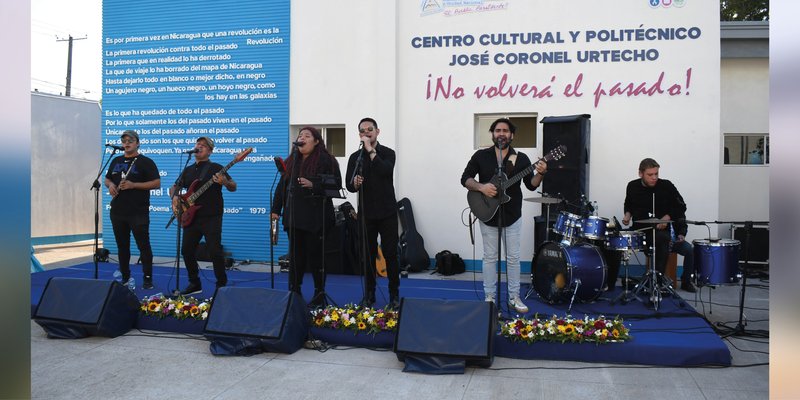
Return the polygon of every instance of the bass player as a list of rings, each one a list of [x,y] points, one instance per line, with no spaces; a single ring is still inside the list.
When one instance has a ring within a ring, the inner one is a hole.
[[[180,294],[184,295],[194,294],[203,291],[199,275],[199,268],[196,256],[196,251],[202,237],[205,237],[206,246],[213,265],[217,288],[225,286],[227,281],[224,256],[221,244],[222,225],[224,205],[222,193],[222,186],[230,192],[237,191],[237,183],[223,170],[223,166],[209,160],[215,145],[213,140],[207,137],[201,137],[196,140],[194,152],[196,162],[184,169],[178,182],[170,190],[173,208],[176,213],[181,206],[179,196],[175,195],[175,191],[184,188],[188,188],[196,181],[195,187],[210,180],[214,183],[194,201],[194,205],[199,206],[190,223],[184,226],[184,235],[181,251],[188,274],[189,284]]]

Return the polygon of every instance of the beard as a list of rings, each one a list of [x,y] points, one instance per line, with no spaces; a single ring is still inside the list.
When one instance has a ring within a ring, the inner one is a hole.
[[[503,138],[493,138],[493,142],[496,148],[503,150],[509,147],[512,141],[511,139],[507,141]]]

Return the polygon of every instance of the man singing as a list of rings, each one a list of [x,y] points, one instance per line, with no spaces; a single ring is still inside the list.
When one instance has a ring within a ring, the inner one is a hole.
[[[139,153],[140,143],[138,133],[133,130],[125,130],[121,137],[124,154],[113,159],[105,178],[105,185],[112,197],[111,204],[110,217],[118,250],[119,264],[123,284],[130,280],[130,237],[132,232],[139,250],[143,271],[143,289],[152,289],[152,266],[153,256],[149,236],[149,220],[150,190],[160,187],[160,179],[157,167],[153,160]]]
[[[376,272],[375,263],[377,255],[377,236],[381,236],[381,247],[386,262],[389,285],[389,302],[386,309],[399,309],[399,267],[397,254],[398,230],[397,203],[393,183],[393,172],[396,158],[394,150],[377,142],[380,131],[376,121],[371,118],[363,118],[358,126],[361,148],[349,157],[346,175],[346,187],[351,192],[359,192],[359,211],[358,218],[363,220],[366,227],[369,250],[369,257],[365,274],[365,285],[363,298],[361,302],[361,307],[371,307],[375,302]],[[358,164],[359,170],[355,170]]]
[[[194,294],[203,291],[199,275],[199,268],[196,256],[196,251],[202,237],[205,237],[206,247],[213,264],[217,288],[225,286],[227,281],[224,256],[221,243],[221,236],[224,205],[222,191],[223,186],[230,192],[235,192],[237,188],[236,182],[226,173],[222,173],[223,166],[209,160],[215,145],[213,140],[207,137],[201,137],[196,140],[195,151],[195,163],[187,167],[182,173],[180,181],[171,188],[172,201],[173,209],[177,212],[180,203],[177,195],[173,195],[174,191],[189,187],[197,179],[199,187],[209,180],[215,182],[195,200],[194,205],[201,206],[194,215],[191,224],[184,228],[184,235],[181,251],[188,273],[189,285],[180,293],[184,295]]]
[[[509,303],[518,313],[528,313],[528,308],[520,298],[520,243],[522,196],[520,181],[517,181],[506,189],[506,193],[511,199],[502,206],[503,213],[498,212],[488,221],[480,223],[484,251],[482,271],[485,301],[495,302],[496,295],[497,275],[496,266],[499,255],[497,244],[501,225],[503,229],[502,239],[505,245],[507,260],[507,272]],[[489,181],[496,175],[498,167],[498,159],[502,159],[502,170],[508,178],[531,166],[531,162],[525,154],[517,151],[511,146],[516,128],[508,118],[499,118],[491,124],[490,129],[494,146],[476,151],[469,161],[461,177],[461,184],[469,190],[481,192],[484,196],[493,197],[498,195],[498,188]],[[522,179],[528,189],[534,191],[540,184],[548,166],[541,160],[536,166],[536,175]],[[478,181],[473,178],[477,173]]]

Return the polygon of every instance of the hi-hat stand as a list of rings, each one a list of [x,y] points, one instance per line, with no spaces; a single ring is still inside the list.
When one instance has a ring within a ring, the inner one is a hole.
[[[653,306],[654,310],[658,310],[664,293],[671,295],[675,299],[679,300],[681,305],[684,305],[682,297],[678,295],[673,286],[670,278],[657,271],[656,266],[657,253],[656,246],[656,232],[658,224],[670,224],[674,221],[654,218],[640,220],[635,222],[645,224],[652,224],[652,235],[652,254],[650,258],[650,265],[648,270],[634,289],[633,294],[635,298],[641,300],[640,296],[643,292],[648,295],[649,299]]]

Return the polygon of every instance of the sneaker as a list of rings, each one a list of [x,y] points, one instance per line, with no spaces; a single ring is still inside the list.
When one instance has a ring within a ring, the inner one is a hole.
[[[695,286],[694,286],[690,280],[686,280],[681,282],[681,289],[685,291],[690,293],[694,293],[697,291]]]
[[[150,277],[144,277],[143,281],[142,288],[146,290],[150,290],[154,288],[154,286],[152,282],[152,278]]]
[[[485,302],[490,302],[495,303],[495,296],[492,294],[486,294],[485,297]]]
[[[203,292],[202,291],[202,285],[198,283],[194,283],[190,282],[186,288],[179,293],[184,296]]]
[[[509,301],[509,305],[515,309],[517,313],[523,314],[527,313],[529,310],[528,308],[522,301],[518,296],[512,296]]]

